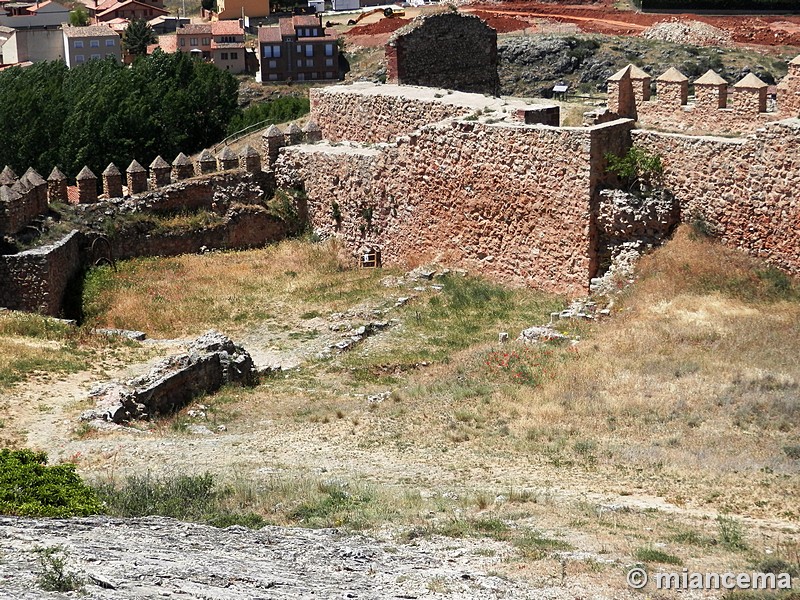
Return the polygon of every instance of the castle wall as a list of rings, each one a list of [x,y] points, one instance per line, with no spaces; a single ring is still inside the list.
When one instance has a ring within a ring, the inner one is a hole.
[[[275,168],[279,184],[305,184],[310,222],[319,234],[340,236],[356,258],[366,248],[380,248],[384,263],[411,264],[432,260],[466,267],[498,280],[573,295],[586,294],[596,263],[593,233],[591,229],[595,183],[600,180],[592,173],[600,168],[602,138],[629,130],[630,121],[619,121],[591,128],[559,128],[511,123],[485,123],[460,120],[425,127],[392,143],[370,147],[326,144],[299,146],[283,149]],[[336,211],[342,216],[339,224],[334,217]]]
[[[65,291],[69,281],[79,271],[81,264],[79,245],[81,236],[77,231],[73,231],[57,243],[12,255],[0,255],[0,305],[12,309],[37,312],[56,316],[60,314]]]
[[[311,118],[319,127],[324,139],[334,142],[345,140],[367,143],[387,142],[426,125],[457,117],[462,117],[476,113],[481,114],[510,115],[519,120],[553,118],[533,115],[549,108],[553,108],[552,104],[543,105],[531,104],[516,99],[500,99],[482,95],[427,87],[357,83],[350,85],[310,89]]]
[[[0,235],[13,235],[21,231],[29,224],[39,217],[47,213],[48,207],[46,192],[42,189],[30,188],[11,201],[4,201],[0,198]]]
[[[662,156],[665,186],[674,193],[681,204],[682,220],[701,218],[723,243],[743,250],[795,274],[800,274],[800,198],[796,195],[800,185],[800,120],[792,119],[769,124],[764,129],[744,138],[701,137],[636,130],[632,135],[634,145]]]

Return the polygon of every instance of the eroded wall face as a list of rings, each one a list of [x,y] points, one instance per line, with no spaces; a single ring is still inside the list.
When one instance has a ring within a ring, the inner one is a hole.
[[[633,145],[661,155],[664,166],[665,186],[674,193],[681,204],[682,219],[687,222],[700,218],[726,245],[746,251],[794,274],[800,274],[800,196],[797,192],[800,187],[800,121],[792,120],[767,125],[764,129],[746,138],[731,139],[706,137],[695,137],[638,130],[633,133]]]
[[[404,34],[399,35],[390,41],[386,48],[387,68],[387,80],[392,83],[438,87],[492,95],[499,95],[499,79],[497,71],[497,32],[479,18],[453,12],[423,17],[420,23]]]
[[[305,183],[310,221],[318,233],[341,236],[355,258],[365,248],[380,248],[384,263],[412,265],[430,260],[460,266],[501,281],[571,295],[586,294],[595,261],[591,225],[592,200],[592,129],[564,129],[458,121],[425,128],[393,144],[378,149],[320,145],[284,149],[276,167],[279,184]]]

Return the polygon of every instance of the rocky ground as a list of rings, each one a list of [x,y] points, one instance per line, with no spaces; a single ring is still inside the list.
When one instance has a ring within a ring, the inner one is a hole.
[[[486,542],[459,543],[457,548],[449,541],[426,541],[411,545],[397,545],[365,536],[341,533],[332,529],[318,530],[270,527],[255,531],[237,526],[222,529],[157,517],[124,520],[99,517],[67,520],[41,520],[0,518],[0,599],[40,599],[44,594],[40,586],[43,573],[73,575],[83,582],[84,598],[121,599],[168,597],[226,600],[325,598],[430,598],[446,592],[450,599],[495,598],[568,598],[573,596],[560,587],[537,588],[485,573],[498,558],[481,557],[480,546],[491,545]],[[55,556],[67,558],[63,571],[40,559],[36,548],[63,547]],[[46,597],[69,597],[75,594],[52,594]]]

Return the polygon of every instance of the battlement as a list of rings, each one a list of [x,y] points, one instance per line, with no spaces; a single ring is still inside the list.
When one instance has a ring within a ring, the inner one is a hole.
[[[177,183],[221,172],[238,170],[248,173],[263,172],[262,162],[269,168],[276,158],[279,148],[322,139],[320,129],[312,120],[302,129],[292,123],[284,131],[273,125],[263,134],[261,151],[245,145],[237,154],[226,145],[215,155],[209,150],[204,150],[194,161],[181,152],[170,164],[159,155],[145,169],[135,158],[123,172],[112,162],[103,171],[99,177],[86,166],[74,177],[75,185],[69,185],[68,177],[56,166],[46,180],[31,167],[20,177],[7,165],[0,173],[0,235],[16,235],[48,214],[50,203],[92,204],[118,198],[133,197],[158,190]]]
[[[788,74],[777,87],[775,106],[768,106],[768,85],[751,72],[732,86],[712,69],[693,82],[695,95],[691,103],[689,95],[689,79],[674,67],[655,79],[657,95],[651,99],[651,76],[634,65],[629,65],[608,78],[608,108],[611,113],[637,120],[640,126],[696,133],[750,133],[767,123],[800,115],[800,55],[790,62]]]

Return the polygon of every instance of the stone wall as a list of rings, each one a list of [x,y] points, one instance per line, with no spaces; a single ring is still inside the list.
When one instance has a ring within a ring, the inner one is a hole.
[[[56,316],[60,314],[65,291],[70,280],[81,268],[80,247],[80,233],[73,231],[57,243],[12,255],[0,255],[0,305],[12,309],[36,312]]]
[[[477,16],[454,12],[418,16],[412,23],[393,34],[386,46],[387,80],[391,83],[426,86],[493,95],[499,95],[500,84],[497,69],[497,32]]]
[[[19,232],[48,211],[48,205],[46,187],[46,182],[34,173],[35,178],[30,178],[28,174],[24,175],[21,179],[16,181],[11,185],[0,185],[0,235],[13,235]]]
[[[319,127],[324,139],[333,142],[345,140],[365,143],[388,142],[426,125],[457,117],[479,114],[510,115],[521,122],[546,120],[553,124],[553,104],[531,104],[515,99],[499,99],[480,95],[426,87],[358,83],[351,85],[310,89],[311,118]]]
[[[791,119],[766,125],[763,129],[745,138],[700,137],[640,130],[634,131],[632,137],[635,146],[660,155],[664,165],[665,185],[680,202],[683,220],[702,219],[714,234],[728,245],[746,251],[794,274],[800,274],[800,199],[797,194],[800,184],[800,119]]]
[[[142,256],[172,256],[199,252],[205,249],[240,249],[258,247],[284,239],[288,233],[287,224],[282,220],[270,214],[262,206],[238,206],[228,213],[226,220],[222,223],[199,230],[143,234],[133,231],[115,236],[111,241],[115,260],[119,260]]]
[[[627,119],[591,128],[558,128],[507,121],[496,123],[457,120],[424,127],[394,143],[366,147],[352,144],[300,146],[283,150],[275,169],[279,184],[305,184],[310,221],[317,233],[342,236],[355,258],[367,248],[379,248],[384,262],[411,264],[433,260],[477,270],[495,279],[572,295],[585,294],[597,263],[591,224],[596,191],[593,187],[602,179],[595,173],[603,168],[601,145],[608,136],[624,139],[631,124]]]

